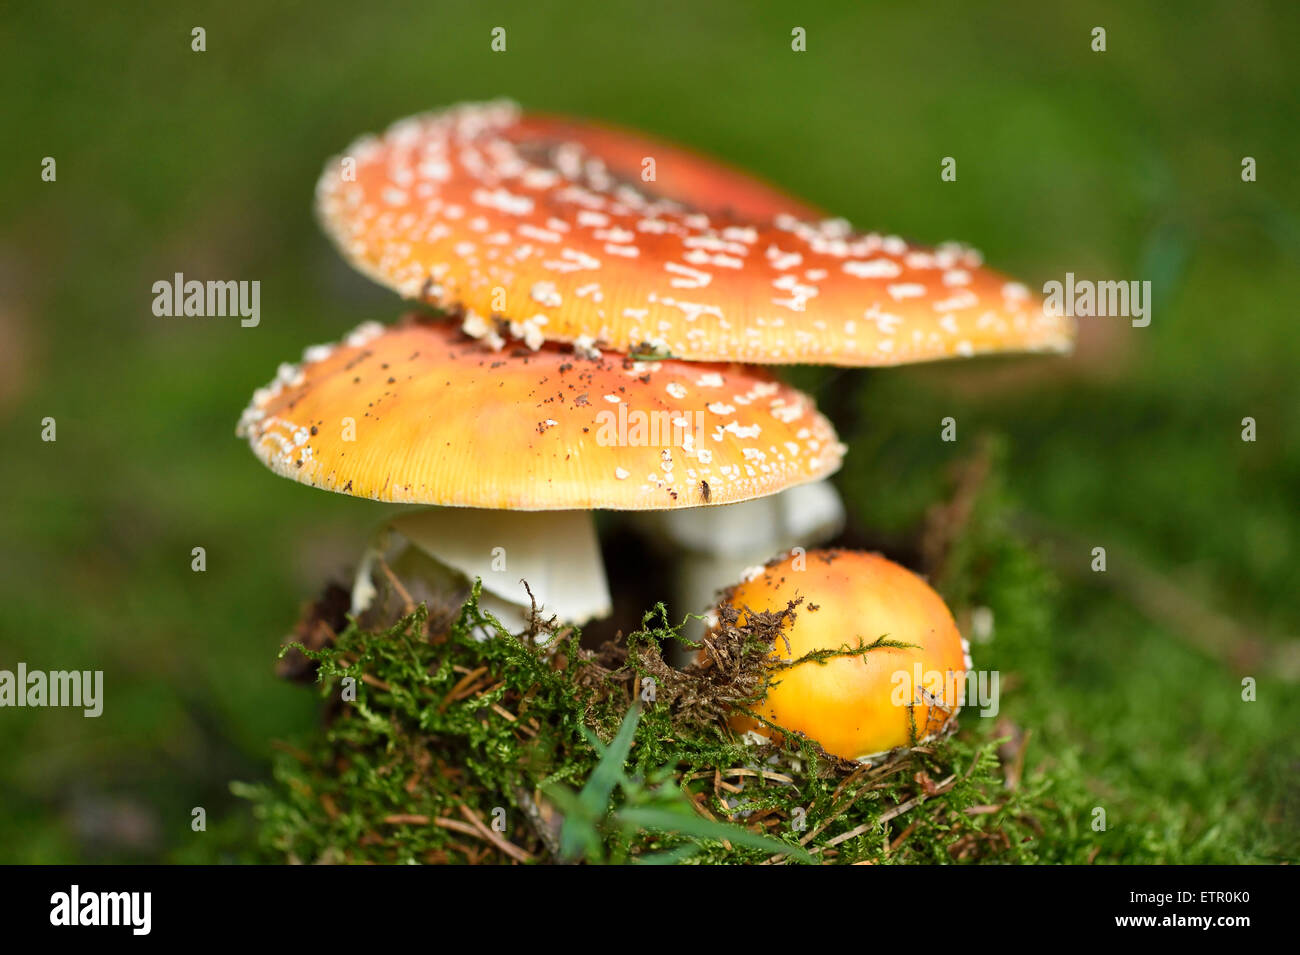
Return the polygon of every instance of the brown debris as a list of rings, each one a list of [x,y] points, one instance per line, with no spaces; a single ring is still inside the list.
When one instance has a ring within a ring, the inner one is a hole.
[[[331,645],[338,634],[347,627],[347,616],[350,606],[350,595],[341,585],[331,582],[325,589],[320,598],[305,607],[291,634],[285,639],[284,643],[298,643],[310,650],[320,650]],[[310,683],[315,682],[317,665],[298,649],[292,648],[276,664],[276,676],[293,682]]]
[[[665,662],[659,647],[641,644],[631,656],[628,647],[617,640],[608,642],[588,657],[596,665],[586,681],[593,683],[610,681],[627,684],[629,702],[636,698],[643,674],[654,680],[657,703],[668,706],[676,725],[724,727],[729,718],[764,697],[772,673],[770,654],[778,639],[785,641],[784,629],[794,621],[798,599],[781,612],[741,611],[725,603],[719,609],[719,624],[705,636],[693,662],[680,670]]]

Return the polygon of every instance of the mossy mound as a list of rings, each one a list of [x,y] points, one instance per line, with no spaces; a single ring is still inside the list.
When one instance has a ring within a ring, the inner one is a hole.
[[[595,651],[582,648],[576,630],[552,631],[538,623],[532,633],[512,636],[479,609],[476,591],[452,619],[419,608],[384,629],[348,625],[338,637],[285,648],[313,662],[326,704],[326,728],[307,749],[285,747],[276,764],[274,785],[236,787],[254,801],[262,847],[269,859],[307,862],[456,863],[611,861],[790,862],[864,863],[1023,858],[1040,825],[1033,816],[1030,792],[1007,790],[993,741],[971,742],[954,735],[868,764],[850,763],[826,755],[812,740],[791,735],[763,746],[747,745],[727,728],[726,715],[763,695],[770,675],[763,663],[787,613],[755,615],[747,626],[725,625],[709,650],[710,664],[681,671],[666,665],[661,649],[677,637],[661,606],[645,616],[642,629]],[[625,759],[600,764],[607,745],[629,725]]]

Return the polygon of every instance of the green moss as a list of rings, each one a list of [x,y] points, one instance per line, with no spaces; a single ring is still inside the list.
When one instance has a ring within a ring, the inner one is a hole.
[[[432,633],[423,609],[386,629],[348,628],[331,646],[307,654],[317,663],[326,725],[307,741],[279,753],[270,783],[235,788],[253,802],[262,859],[371,862],[483,862],[559,860],[754,863],[779,856],[733,828],[725,841],[705,823],[709,818],[808,849],[820,862],[926,862],[1209,863],[1269,861],[1294,854],[1295,805],[1285,801],[1287,728],[1265,720],[1281,704],[1240,704],[1213,664],[1169,640],[1128,641],[1131,611],[1109,602],[1092,607],[1089,591],[1062,585],[1011,524],[1017,505],[1003,484],[1005,448],[991,441],[954,472],[953,487],[912,534],[923,567],[968,632],[971,609],[986,607],[995,623],[993,637],[973,647],[975,667],[1001,677],[997,714],[964,708],[956,733],[869,767],[842,763],[799,736],[761,749],[743,744],[726,726],[726,715],[759,699],[780,670],[760,665],[781,627],[776,613],[710,646],[714,667],[673,670],[659,652],[678,632],[658,605],[620,645],[585,651],[575,630],[547,636],[545,645],[500,631],[472,598]],[[1274,741],[1267,760],[1244,749],[1237,764],[1206,761],[1197,752],[1225,752],[1213,728],[1236,725]],[[625,751],[611,745],[632,710],[637,714]],[[488,825],[500,818],[508,851],[470,821]],[[1224,779],[1238,771],[1253,780],[1248,800]],[[1098,688],[1125,686],[1125,707]],[[342,699],[348,678],[357,689],[354,702]],[[618,765],[598,770],[611,748]],[[474,639],[485,627],[497,633],[490,641]],[[829,654],[863,652],[871,643]]]
[[[1043,784],[1008,793],[991,738],[955,738],[922,746],[869,767],[828,758],[812,741],[790,734],[781,745],[746,746],[725,727],[726,709],[702,706],[702,677],[673,676],[658,648],[677,635],[658,606],[621,647],[584,652],[575,630],[549,637],[543,644],[505,632],[478,608],[475,593],[446,632],[430,633],[423,607],[382,632],[350,626],[331,647],[303,651],[317,663],[328,723],[304,749],[286,748],[276,762],[273,784],[235,787],[255,804],[262,851],[272,860],[357,862],[498,862],[511,857],[483,831],[496,820],[518,860],[561,861],[558,803],[572,823],[579,804],[571,790],[593,786],[604,794],[591,809],[596,819],[574,843],[592,860],[756,862],[789,857],[749,838],[755,834],[806,846],[818,859],[835,862],[950,861],[954,858],[1032,859]],[[633,728],[615,779],[603,785],[596,777],[603,750],[622,725]],[[762,658],[772,643],[749,631],[737,634],[738,668]],[[736,824],[724,841],[702,821],[707,818]],[[497,631],[492,640],[477,640],[473,632],[487,626]],[[714,686],[732,686],[734,674],[726,674]],[[623,721],[634,705],[640,719]]]

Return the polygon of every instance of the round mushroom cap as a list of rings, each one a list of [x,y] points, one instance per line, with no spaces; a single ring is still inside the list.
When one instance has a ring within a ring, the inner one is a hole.
[[[561,345],[494,351],[448,322],[412,316],[392,327],[364,324],[339,344],[309,347],[300,365],[283,364],[275,381],[257,392],[237,427],[261,460],[278,473],[312,486],[381,501],[518,510],[606,509],[639,510],[724,504],[759,497],[829,475],[839,468],[844,448],[810,398],[750,366],[635,360],[614,354],[586,358]]]
[[[723,601],[738,609],[743,624],[749,612],[781,612],[795,599],[802,599],[775,642],[772,658],[792,663],[814,652],[869,647],[861,654],[833,656],[822,662],[809,660],[777,673],[765,699],[752,711],[782,728],[806,734],[831,754],[849,760],[870,758],[941,733],[959,707],[969,658],[953,617],[939,595],[918,575],[876,554],[835,549],[811,551],[772,562],[754,577],[736,586]],[[769,733],[767,726],[746,716],[736,716],[731,725],[739,732]]]
[[[328,163],[317,187],[317,210],[325,229],[353,265],[408,298],[534,325],[547,340],[599,343],[618,351],[650,350],[691,361],[888,365],[1003,351],[1067,351],[1073,339],[1073,320],[1045,312],[1040,298],[1020,284],[984,267],[977,251],[953,243],[926,249],[894,236],[854,232],[841,220],[813,221],[813,210],[756,181],[676,147],[659,148],[603,127],[524,114],[508,101],[451,108],[398,121],[381,136],[363,138]],[[635,153],[653,147],[655,181],[643,182]]]

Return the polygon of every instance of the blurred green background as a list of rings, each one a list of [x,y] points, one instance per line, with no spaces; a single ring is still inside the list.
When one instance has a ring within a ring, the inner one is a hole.
[[[134,4],[131,10],[54,1],[5,7],[0,35],[4,145],[0,159],[0,667],[104,669],[107,701],[98,720],[64,710],[0,710],[0,862],[239,859],[249,822],[228,781],[265,777],[272,745],[316,726],[316,698],[273,677],[274,650],[305,599],[350,563],[384,506],[313,491],[271,476],[232,433],[250,392],[308,343],[333,339],[362,320],[396,317],[397,300],[344,268],[311,217],[312,188],[324,160],[364,131],[439,104],[507,95],[529,107],[613,120],[717,153],[866,228],[975,243],[993,264],[1036,285],[1064,274],[1154,282],[1152,325],[1088,320],[1075,358],[982,361],[879,372],[798,372],[838,416],[852,453],[840,480],[861,528],[881,536],[909,534],[964,446],[938,442],[939,418],[957,415],[963,440],[986,430],[1003,435],[1014,519],[1061,581],[1050,626],[1018,665],[1021,679],[1004,694],[1003,715],[1034,732],[1029,765],[1069,770],[1067,801],[1109,807],[1114,861],[1265,861],[1297,858],[1300,696],[1296,695],[1300,524],[1300,335],[1300,216],[1295,3],[822,3],[498,3]],[[154,317],[151,284],[180,270],[188,277],[261,280],[262,323]],[[1108,547],[1107,575],[1088,572],[1091,547]],[[941,157],[957,158],[958,181],[940,182]],[[207,808],[209,832],[190,831],[193,806]],[[489,51],[493,26],[507,28],[507,53]],[[191,547],[207,548],[207,573],[191,572]],[[1242,677],[1258,679],[1258,702],[1241,702]],[[807,29],[807,53],[790,51],[792,27]],[[1090,51],[1092,27],[1107,28],[1107,52]],[[207,52],[190,51],[192,27],[207,29]],[[1241,181],[1242,157],[1257,159],[1258,182]],[[57,443],[40,441],[43,417],[57,419]],[[40,180],[44,156],[57,159],[57,182]],[[1240,440],[1244,416],[1257,419],[1257,442]]]

